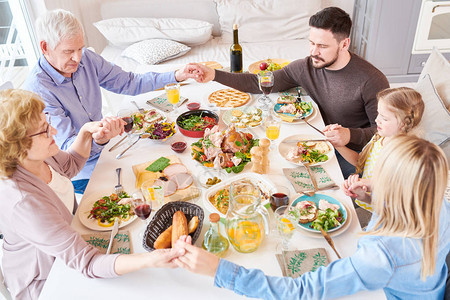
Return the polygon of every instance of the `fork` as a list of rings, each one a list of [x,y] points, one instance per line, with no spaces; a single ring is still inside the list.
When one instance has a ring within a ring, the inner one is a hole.
[[[137,103],[133,100],[131,100],[131,104],[132,103],[136,106],[138,110],[141,114],[145,114],[145,110],[137,105]]]
[[[115,192],[118,196],[119,195],[123,193],[123,187],[120,182],[121,168],[117,168],[116,171],[118,179],[118,183],[115,187]]]

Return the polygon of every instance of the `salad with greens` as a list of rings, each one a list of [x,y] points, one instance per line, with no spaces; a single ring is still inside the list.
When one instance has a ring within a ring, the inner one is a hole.
[[[326,233],[329,230],[339,226],[343,223],[345,219],[343,217],[342,213],[338,210],[334,210],[330,208],[325,209],[327,210],[320,210],[319,209],[317,218],[311,223],[310,227],[316,230],[320,230],[321,227]]]
[[[131,198],[125,191],[119,195],[114,193],[109,196],[105,196],[95,202],[87,218],[97,219],[100,226],[112,226],[116,217],[120,218],[123,222],[129,219],[133,213],[132,212],[130,204],[118,204],[119,201],[124,198]]]

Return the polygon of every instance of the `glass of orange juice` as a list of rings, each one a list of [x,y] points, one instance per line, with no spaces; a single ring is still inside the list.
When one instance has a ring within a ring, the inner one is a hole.
[[[270,115],[265,122],[265,126],[266,136],[268,139],[272,141],[270,148],[273,149],[274,141],[277,140],[280,134],[281,121],[280,119]]]
[[[275,210],[274,215],[276,222],[279,235],[282,239],[281,248],[276,250],[289,250],[289,241],[293,234],[295,229],[295,225],[297,221],[295,215],[290,214],[290,210],[289,206],[285,205],[279,207]]]
[[[165,85],[165,89],[169,103],[171,103],[173,107],[173,111],[172,112],[173,115],[177,115],[178,106],[177,105],[180,99],[180,85],[177,83],[171,83]]]

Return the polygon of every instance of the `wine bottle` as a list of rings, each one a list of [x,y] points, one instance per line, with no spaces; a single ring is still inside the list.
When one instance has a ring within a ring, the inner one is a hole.
[[[230,48],[230,71],[236,73],[242,73],[243,69],[242,58],[242,48],[239,44],[238,39],[238,28],[237,24],[233,24],[233,43]]]

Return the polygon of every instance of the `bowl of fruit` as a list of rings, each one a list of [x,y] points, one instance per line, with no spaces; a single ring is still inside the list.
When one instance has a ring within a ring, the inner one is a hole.
[[[291,62],[290,60],[273,58],[273,59],[268,58],[270,59],[261,60],[253,63],[248,67],[249,72],[256,74],[261,71],[275,71],[281,69],[285,66],[289,64]]]
[[[217,114],[211,111],[207,110],[200,109],[196,110],[188,111],[183,113],[177,118],[176,123],[178,127],[180,132],[184,135],[190,137],[199,138],[203,137],[206,128],[211,128],[218,124],[219,118]]]

